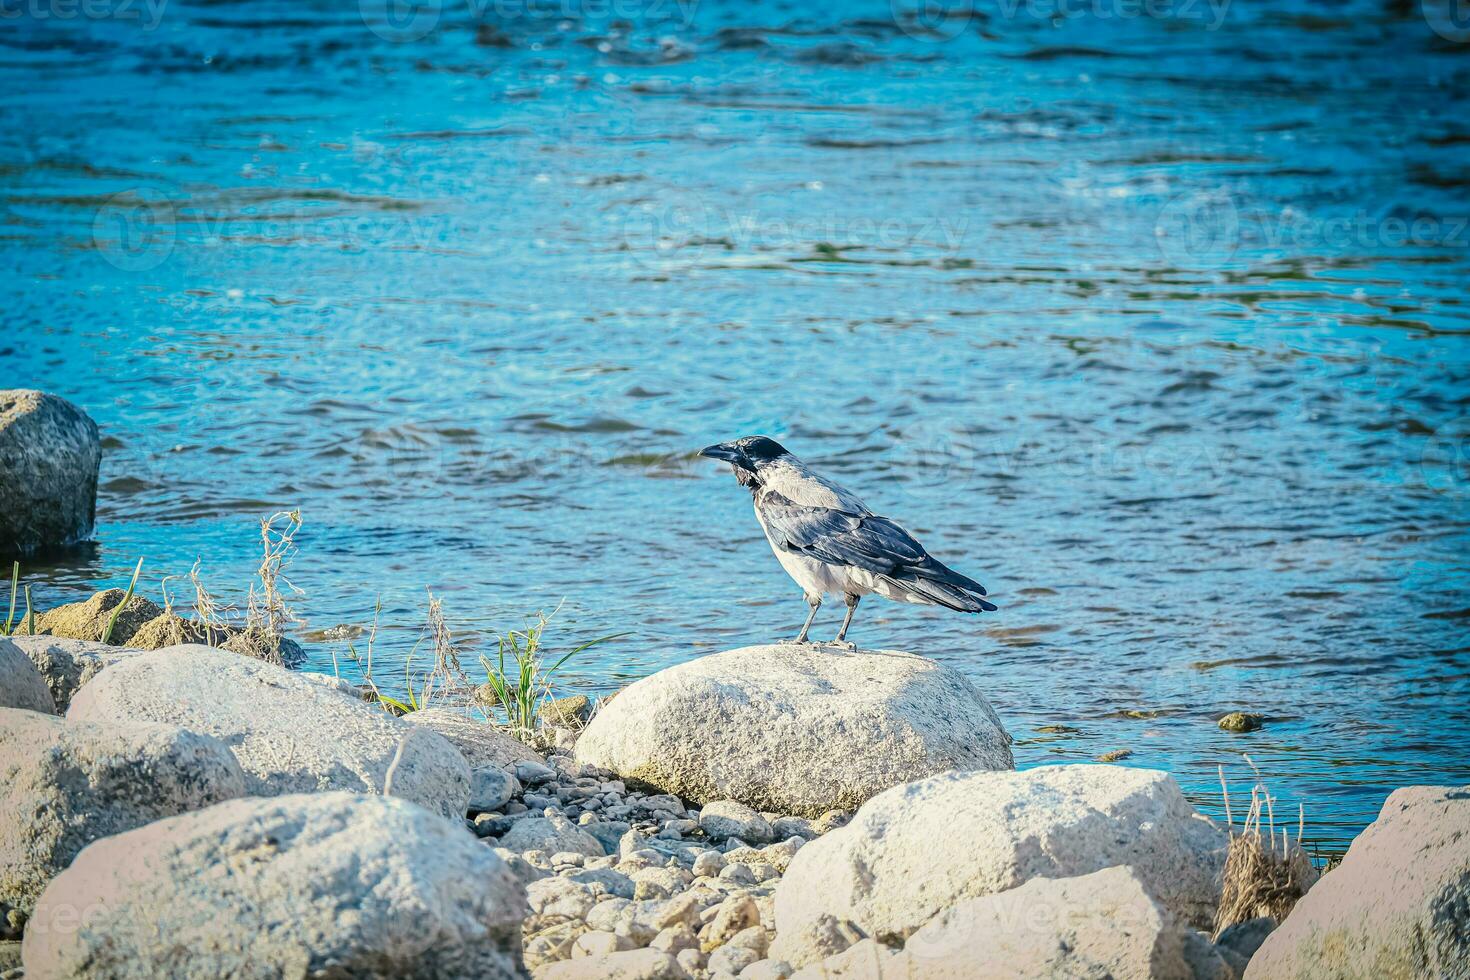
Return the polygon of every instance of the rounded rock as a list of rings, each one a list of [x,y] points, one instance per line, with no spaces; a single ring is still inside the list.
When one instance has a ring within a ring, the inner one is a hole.
[[[252,980],[290,976],[329,976],[427,978],[469,976],[497,980],[521,977],[521,926],[526,894],[502,860],[454,823],[400,799],[335,792],[237,800],[162,821],[93,843],[42,895],[23,942],[27,973],[45,977],[128,980],[166,976],[210,976]]]
[[[1012,769],[1010,738],[984,697],[960,673],[931,660],[895,651],[834,652],[817,648],[771,645],[727,651],[668,668],[628,687],[594,717],[577,743],[577,759],[695,801],[736,800],[760,810],[815,817],[834,807],[855,807],[890,786],[953,769],[976,770]]]
[[[904,938],[940,911],[963,899],[1009,890],[1037,877],[1060,878],[1086,874],[1117,865],[1129,865],[1164,907],[1183,920],[1200,927],[1213,921],[1228,840],[1227,832],[1193,810],[1170,775],[1164,772],[1102,765],[1060,765],[1015,772],[954,772],[893,788],[865,804],[848,825],[805,845],[795,855],[775,895],[777,955],[800,967],[824,954],[818,934],[824,917],[850,922],[881,943]]]
[[[69,720],[109,722],[140,720],[175,725],[217,737],[230,746],[246,775],[248,793],[258,796],[337,790],[373,793],[392,792],[458,821],[464,816],[470,795],[470,768],[455,747],[432,730],[399,721],[377,707],[350,698],[278,666],[211,647],[188,645],[144,653],[109,667],[76,693],[67,716]]]
[[[98,428],[84,411],[63,398],[33,389],[0,390],[0,493],[0,553],[25,555],[86,540],[93,531],[101,448]]]
[[[217,739],[168,725],[134,722],[106,724],[66,723],[59,718],[16,709],[0,709],[0,860],[0,902],[29,913],[50,881],[67,868],[88,843],[166,818],[246,795],[246,777],[229,749]]]
[[[19,709],[55,716],[56,708],[54,698],[42,675],[30,658],[16,644],[5,638],[0,638],[0,708]]]

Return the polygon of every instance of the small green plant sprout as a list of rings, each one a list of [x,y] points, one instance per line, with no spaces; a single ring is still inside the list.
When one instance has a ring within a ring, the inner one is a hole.
[[[11,636],[16,635],[16,624],[15,620],[17,596],[20,589],[19,583],[20,565],[18,561],[14,561],[12,565],[12,573],[10,585],[10,595],[8,616],[5,625],[0,631],[0,636]],[[24,588],[25,612],[22,622],[25,628],[25,633],[34,634],[34,612],[31,604],[30,587],[28,583]]]
[[[573,657],[594,646],[629,634],[625,632],[606,635],[583,643],[562,655],[548,666],[543,658],[543,639],[546,628],[561,606],[549,616],[538,612],[534,623],[528,623],[525,629],[512,631],[497,637],[497,658],[493,663],[488,657],[480,657],[496,706],[503,714],[503,724],[513,733],[522,737],[533,735],[540,724],[540,705],[551,696],[550,682],[554,674]]]
[[[126,591],[122,599],[113,609],[100,638],[100,643],[109,644],[118,616],[131,600],[144,562],[144,558],[139,558]]]

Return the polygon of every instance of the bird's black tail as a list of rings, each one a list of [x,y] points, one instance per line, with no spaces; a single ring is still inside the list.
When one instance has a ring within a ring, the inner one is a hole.
[[[972,613],[996,611],[999,607],[983,598],[988,594],[982,585],[929,557],[921,564],[903,569],[899,575],[887,577],[895,587],[921,600],[957,611]]]

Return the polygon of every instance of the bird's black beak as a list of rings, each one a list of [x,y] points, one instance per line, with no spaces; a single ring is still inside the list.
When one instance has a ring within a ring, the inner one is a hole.
[[[735,464],[741,463],[744,459],[743,455],[738,448],[729,443],[714,444],[701,450],[698,455]]]

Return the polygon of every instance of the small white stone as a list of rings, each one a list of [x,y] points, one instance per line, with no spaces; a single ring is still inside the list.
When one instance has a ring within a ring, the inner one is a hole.
[[[713,850],[707,850],[700,853],[693,863],[693,874],[698,877],[717,877],[726,866],[726,860],[720,852]]]
[[[719,878],[728,882],[744,885],[753,885],[759,882],[749,866],[742,864],[728,864],[719,874]]]

